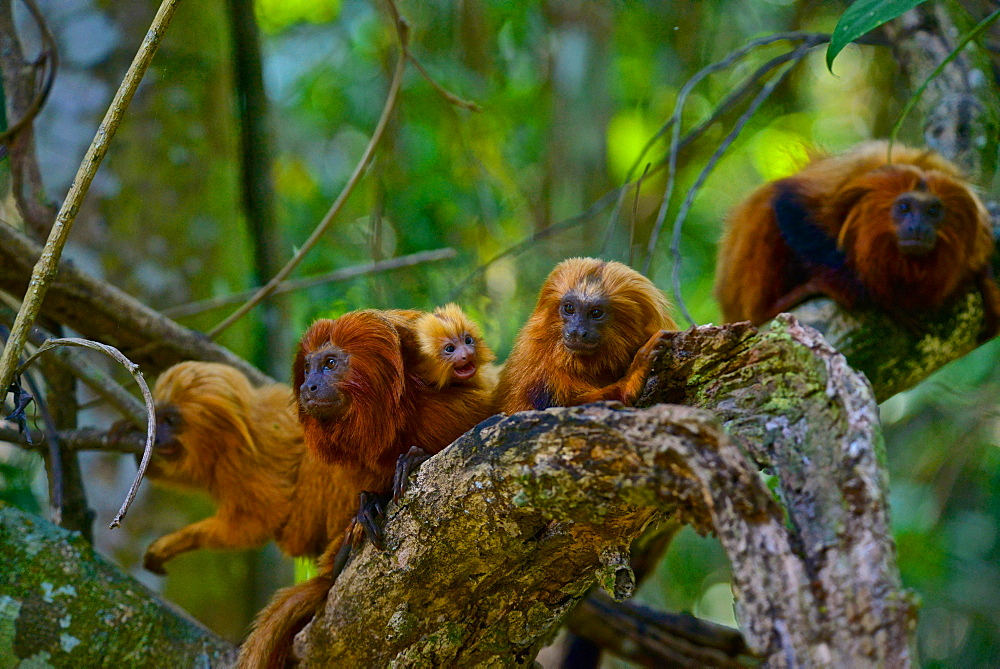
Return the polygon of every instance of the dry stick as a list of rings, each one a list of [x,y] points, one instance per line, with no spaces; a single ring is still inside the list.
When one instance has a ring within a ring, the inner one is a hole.
[[[86,359],[86,354],[67,348],[62,348],[52,352],[58,364],[81,380],[99,396],[99,400],[105,401],[136,426],[141,426],[145,420],[145,411],[141,403],[129,392]],[[0,324],[10,327],[14,321],[19,304],[5,293],[0,290]],[[50,331],[35,325],[29,333],[28,342],[37,347],[43,345],[47,340],[56,338]]]
[[[439,84],[427,71],[415,56],[407,49],[407,58],[430,85],[447,101],[452,105],[466,109],[473,112],[481,112],[482,110],[477,103],[465,100],[452,93]]]
[[[396,103],[406,60],[405,51],[401,51],[391,83],[388,97],[380,119],[362,157],[341,193],[310,236],[289,261],[267,284],[256,292],[251,299],[206,334],[212,340],[241,318],[276,290],[279,285],[299,264],[324,234],[356,186],[374,155],[375,150],[383,134]]]
[[[530,248],[539,241],[556,234],[573,228],[591,219],[617,199],[622,191],[627,189],[627,184],[607,193],[589,207],[585,212],[546,227],[492,257],[487,261],[476,268],[460,282],[456,286],[447,297],[447,301],[454,301],[475,279],[483,274],[491,265],[508,256],[516,255]]]
[[[702,69],[689,79],[679,93],[672,118],[673,128],[668,173],[668,185],[647,248],[647,253],[642,272],[648,274],[651,261],[669,206],[675,181],[677,157],[680,135],[680,124],[683,107],[689,94],[696,84],[710,74],[728,67],[734,62],[759,47],[768,45],[778,41],[801,41],[814,45],[827,40],[828,36],[815,33],[792,32],[773,35],[753,40],[743,47],[730,53],[724,59]]]
[[[34,0],[23,0],[36,24],[40,33],[43,46],[42,51],[33,65],[37,66],[42,65],[46,66],[42,85],[38,90],[28,108],[20,119],[0,134],[0,144],[5,144],[13,138],[34,120],[47,99],[55,79],[59,64],[58,51],[54,37],[43,17]]]
[[[58,346],[72,346],[88,348],[102,352],[121,363],[133,376],[140,388],[144,399],[147,416],[146,443],[141,461],[134,481],[119,511],[109,526],[109,530],[117,528],[132,502],[134,498],[151,456],[155,433],[155,409],[153,399],[148,387],[138,366],[133,363],[116,348],[89,340],[76,338],[62,338],[48,341],[33,354],[19,367],[18,374],[24,371],[38,356],[47,351]]]
[[[741,132],[746,124],[777,86],[781,84],[795,67],[812,47],[804,44],[793,53],[792,63],[780,74],[763,87],[713,154],[699,174],[695,182],[689,189],[674,221],[672,233],[671,254],[673,263],[672,272],[672,283],[675,300],[682,313],[690,325],[698,325],[688,311],[681,291],[680,280],[681,259],[680,244],[683,225],[695,197],[721,157]]]
[[[42,254],[32,273],[32,277],[7,344],[0,359],[0,392],[5,394],[13,378],[17,363],[49,285],[56,275],[61,254],[83,199],[135,92],[164,34],[167,26],[180,0],[163,0],[146,36],[130,66],[88,150],[52,227]]]
[[[287,293],[330,283],[337,282],[386,271],[413,266],[419,264],[450,259],[456,256],[457,252],[451,248],[434,249],[381,261],[339,269],[325,274],[282,282],[271,294],[275,295]],[[164,309],[160,312],[174,319],[201,313],[244,301],[255,294],[256,290],[250,290],[235,294],[216,297]]]

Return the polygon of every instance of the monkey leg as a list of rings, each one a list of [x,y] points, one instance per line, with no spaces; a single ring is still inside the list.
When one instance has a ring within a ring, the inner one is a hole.
[[[409,476],[414,471],[431,456],[422,449],[416,446],[411,446],[407,453],[400,455],[397,461],[393,484],[393,501],[397,503],[409,487]]]
[[[178,555],[193,550],[203,548],[230,549],[249,548],[261,545],[270,537],[270,531],[261,525],[249,522],[244,518],[233,518],[214,516],[199,521],[158,539],[151,544],[144,555],[143,565],[147,570],[160,575],[165,574],[164,564]]]

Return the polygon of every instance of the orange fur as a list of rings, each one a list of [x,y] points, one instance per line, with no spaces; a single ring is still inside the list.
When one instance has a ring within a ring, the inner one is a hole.
[[[371,476],[369,491],[384,493],[389,489],[398,456],[407,452],[410,446],[416,446],[431,454],[438,452],[474,425],[490,415],[489,408],[448,389],[438,392],[419,376],[417,369],[420,357],[416,333],[410,325],[423,312],[383,312],[369,310],[348,313],[338,319],[317,321],[303,337],[293,367],[294,386],[297,397],[305,377],[305,356],[331,344],[347,352],[350,357],[348,374],[340,385],[340,392],[350,397],[350,409],[334,420],[326,420],[311,414],[300,406],[299,413],[307,445],[325,461],[355,467]]]
[[[648,372],[648,358],[665,329],[677,329],[667,312],[668,302],[662,292],[644,276],[620,263],[588,258],[574,258],[563,261],[554,268],[541,289],[536,308],[518,335],[512,352],[501,372],[495,396],[496,405],[506,413],[552,406],[572,406],[589,402],[612,399],[631,404],[639,392]],[[561,308],[567,298],[573,296],[604,303],[609,320],[602,328],[598,349],[585,354],[571,350],[565,343]]]
[[[733,212],[720,245],[716,277],[716,292],[726,321],[748,320],[758,325],[813,294],[826,294],[847,307],[868,303],[906,318],[938,308],[962,288],[974,282],[982,291],[987,314],[987,330],[993,335],[1000,306],[1000,290],[991,279],[989,265],[994,246],[989,218],[983,205],[954,165],[931,151],[895,146],[889,165],[886,142],[869,142],[844,155],[818,158],[792,177],[767,184],[755,192]],[[900,250],[898,200],[913,195],[936,198],[943,212],[931,251],[917,255]],[[783,229],[811,235],[810,241],[827,249],[825,257],[795,240],[791,242],[781,227],[776,209],[783,194],[797,198],[797,211],[804,214]]]
[[[255,389],[240,371],[226,365],[191,361],[172,366],[160,376],[154,388],[159,425],[157,443],[147,476],[156,483],[206,490],[218,505],[215,515],[158,539],[147,550],[144,561],[150,570],[162,573],[163,564],[182,552],[204,548],[235,549],[259,546],[272,538],[288,556],[318,556],[333,538],[340,535],[353,514],[352,501],[336,493],[341,473],[317,461],[304,447],[302,431],[294,411],[291,388],[280,383]]]
[[[468,317],[458,305],[448,304],[420,317],[413,325],[419,343],[421,358],[416,371],[427,383],[439,390],[452,385],[471,387],[492,392],[497,373],[492,363],[495,359],[495,355],[484,340],[478,325]],[[449,359],[447,349],[464,346],[469,349],[472,372],[470,376],[464,377],[456,374],[457,361]]]
[[[421,356],[415,324],[427,314],[414,310],[366,311],[350,312],[335,320],[317,320],[303,336],[293,366],[293,382],[306,444],[318,457],[353,474],[350,481],[343,483],[355,500],[362,490],[383,494],[391,489],[397,459],[414,445],[433,455],[492,413],[491,404],[480,392],[460,386],[449,386],[438,391],[418,374]],[[295,633],[314,615],[333,582],[333,561],[341,542],[335,538],[320,560],[318,577],[281,591],[258,617],[253,631],[241,649],[239,667],[281,667]],[[325,413],[309,402],[303,385],[313,383],[328,385],[319,391],[323,399],[341,401],[336,415]],[[315,360],[322,362],[328,350],[338,356],[338,366],[327,376],[317,376]]]

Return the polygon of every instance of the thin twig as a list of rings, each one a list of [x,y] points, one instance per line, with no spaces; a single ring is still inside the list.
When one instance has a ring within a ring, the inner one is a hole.
[[[651,164],[647,163],[642,174],[636,184],[635,191],[635,195],[633,203],[632,220],[629,230],[628,263],[631,267],[634,260],[634,238],[635,230],[638,219],[638,207],[642,183],[650,170]]]
[[[646,143],[633,163],[630,167],[622,184],[619,196],[609,219],[602,248],[602,255],[607,253],[610,245],[611,239],[618,222],[627,191],[627,187],[631,182],[634,173],[645,157],[648,152],[654,145],[670,128],[674,124],[674,119],[670,117]],[[631,266],[632,251],[630,247],[629,252],[629,265]],[[647,165],[644,175],[648,169]]]
[[[673,225],[671,246],[672,268],[672,283],[674,298],[683,315],[690,325],[697,325],[687,308],[681,289],[680,281],[681,257],[680,244],[683,225],[695,197],[721,157],[739,135],[746,124],[777,87],[785,80],[795,66],[808,52],[812,45],[803,44],[794,53],[791,64],[780,74],[763,87],[709,159],[688,191],[679,209]]]
[[[408,59],[429,84],[448,102],[453,105],[477,113],[483,111],[477,103],[463,99],[454,94],[446,89],[431,76],[417,58],[413,55],[411,51],[407,50],[407,55]]]
[[[7,389],[14,375],[17,363],[48,287],[56,275],[61,254],[83,200],[130,102],[164,34],[167,26],[180,0],[163,0],[148,32],[129,68],[88,150],[52,227],[42,255],[33,270],[30,283],[7,344],[0,359],[0,388]]]
[[[138,384],[143,396],[147,413],[146,442],[142,458],[134,481],[119,511],[109,526],[109,530],[117,528],[132,502],[148,465],[154,443],[156,422],[155,415],[155,407],[151,393],[138,366],[133,363],[116,348],[85,339],[73,338],[51,339],[42,346],[19,367],[18,373],[22,372],[41,354],[53,348],[60,346],[72,346],[88,348],[102,352],[119,362],[129,371]]]
[[[725,114],[748,94],[758,82],[764,78],[770,71],[791,59],[795,51],[789,51],[778,56],[763,64],[738,87],[729,93],[707,118],[681,138],[677,147],[678,152],[683,151],[702,135]],[[663,135],[673,126],[675,119],[671,116],[646,143],[627,173],[623,186],[630,184],[633,175],[648,152]],[[623,190],[610,217],[601,253],[607,253],[614,230],[619,220],[620,212],[624,202],[625,192]],[[669,163],[670,151],[648,171],[653,176]],[[829,34],[816,33],[811,37],[818,44],[829,41]]]
[[[401,48],[385,105],[376,127],[362,157],[337,199],[309,237],[284,267],[263,287],[250,299],[232,314],[206,333],[212,340],[245,315],[258,304],[272,293],[299,264],[325,233],[361,178],[372,159],[376,148],[383,135],[396,104],[406,61],[406,41],[408,33],[405,24],[400,25],[402,19],[396,19],[397,31],[399,35]]]
[[[483,274],[493,264],[506,257],[518,254],[533,247],[538,241],[569,230],[590,220],[603,210],[619,197],[621,192],[627,189],[627,185],[611,190],[595,202],[583,213],[546,227],[533,234],[492,257],[487,261],[481,264],[455,286],[448,296],[447,301],[456,300],[473,281]]]
[[[688,96],[695,85],[710,74],[726,68],[753,50],[780,41],[799,41],[814,45],[828,39],[828,36],[804,32],[789,32],[767,36],[753,40],[741,48],[730,53],[723,59],[704,68],[691,77],[682,88],[678,95],[672,119],[673,130],[669,157],[668,182],[657,218],[648,243],[646,256],[643,266],[642,273],[648,274],[660,232],[664,223],[672,195],[676,176],[676,166],[680,135],[680,124],[684,105]]]
[[[86,359],[85,354],[68,348],[61,348],[53,351],[54,360],[65,369],[81,380],[98,395],[136,426],[142,425],[145,421],[145,411],[141,403],[122,386],[110,378]],[[52,333],[36,325],[29,334],[28,342],[37,347],[43,345],[45,341],[56,338]],[[10,308],[0,304],[0,323],[9,326],[13,323],[16,313],[16,306]],[[0,292],[0,301],[7,302],[5,293]]]
[[[30,104],[21,117],[0,134],[0,144],[7,144],[35,119],[48,97],[55,79],[59,64],[57,45],[49,27],[34,0],[23,0],[36,24],[40,33],[42,44],[42,50],[37,59],[32,65],[36,67],[43,66],[44,70],[42,82]]]
[[[377,273],[413,266],[419,264],[450,259],[456,256],[457,252],[451,248],[431,250],[371,263],[344,268],[320,275],[285,281],[275,288],[271,295],[283,294],[330,283],[339,282]],[[220,296],[176,306],[162,310],[163,314],[175,319],[198,314],[244,301],[255,294],[256,289],[230,295]]]

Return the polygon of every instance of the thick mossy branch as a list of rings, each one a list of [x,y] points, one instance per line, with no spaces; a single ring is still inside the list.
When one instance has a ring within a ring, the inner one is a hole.
[[[661,404],[636,410],[602,405],[524,413],[489,420],[423,465],[410,493],[387,513],[385,554],[366,546],[349,564],[332,589],[324,613],[297,637],[296,654],[309,665],[321,666],[334,660],[359,665],[442,663],[500,666],[528,664],[595,581],[617,598],[630,595],[633,582],[627,559],[629,544],[649,522],[671,516],[717,534],[733,564],[737,611],[749,645],[773,666],[896,664],[908,661],[910,607],[900,588],[887,521],[876,407],[868,384],[814,332],[789,318],[763,334],[745,326],[705,327],[674,334],[649,380],[642,403],[683,402],[715,412]],[[781,508],[757,471],[763,465],[776,475],[787,511]]]
[[[820,331],[831,345],[845,355],[851,366],[865,374],[873,386],[877,401],[881,402],[914,386],[942,366],[965,355],[979,345],[978,338],[983,322],[983,304],[981,295],[974,291],[963,295],[929,318],[920,318],[919,327],[903,324],[889,315],[873,309],[850,311],[844,309],[828,298],[817,298],[796,307],[792,313],[802,322]]]
[[[235,659],[233,647],[156,598],[150,591],[95,553],[90,545],[79,536],[0,502],[0,554],[3,566],[0,570],[0,667],[28,666],[117,667],[172,667],[223,666]]]
[[[530,412],[489,420],[422,466],[413,491],[389,515],[386,553],[368,547],[342,572],[331,593],[323,619],[303,632],[302,658],[316,667],[335,661],[356,666],[425,663],[471,666],[487,664],[528,665],[595,580],[618,598],[631,596],[633,584],[627,558],[630,543],[657,514],[682,516],[704,531],[719,526],[746,545],[779,547],[759,555],[767,573],[775,575],[788,572],[780,557],[789,553],[781,511],[745,457],[724,435],[711,414],[687,407],[659,406],[638,410],[594,405],[586,407]],[[789,602],[795,602],[808,580],[803,571],[797,578],[767,584]],[[787,617],[803,623],[792,610]]]
[[[156,373],[183,360],[200,360],[224,363],[240,369],[256,384],[272,382],[268,377],[244,360],[199,334],[180,325],[107,283],[90,276],[75,268],[71,262],[63,261],[47,292],[40,311],[51,320],[70,327],[85,337],[117,348],[146,372]],[[16,296],[24,295],[32,270],[41,253],[41,247],[10,226],[0,222],[0,289]]]
[[[901,590],[888,518],[887,484],[877,408],[869,384],[816,331],[783,314],[762,334],[746,324],[698,328],[674,335],[664,355],[657,362],[640,403],[671,401],[713,410],[727,430],[763,470],[777,477],[777,490],[788,515],[791,543],[813,581],[815,625],[829,643],[830,658],[816,657],[818,663],[848,666],[878,661],[894,665],[908,658],[913,605]],[[739,590],[758,576],[756,564],[731,557],[739,618],[750,639],[762,635],[797,634],[801,631],[772,616],[769,602],[740,596]]]

